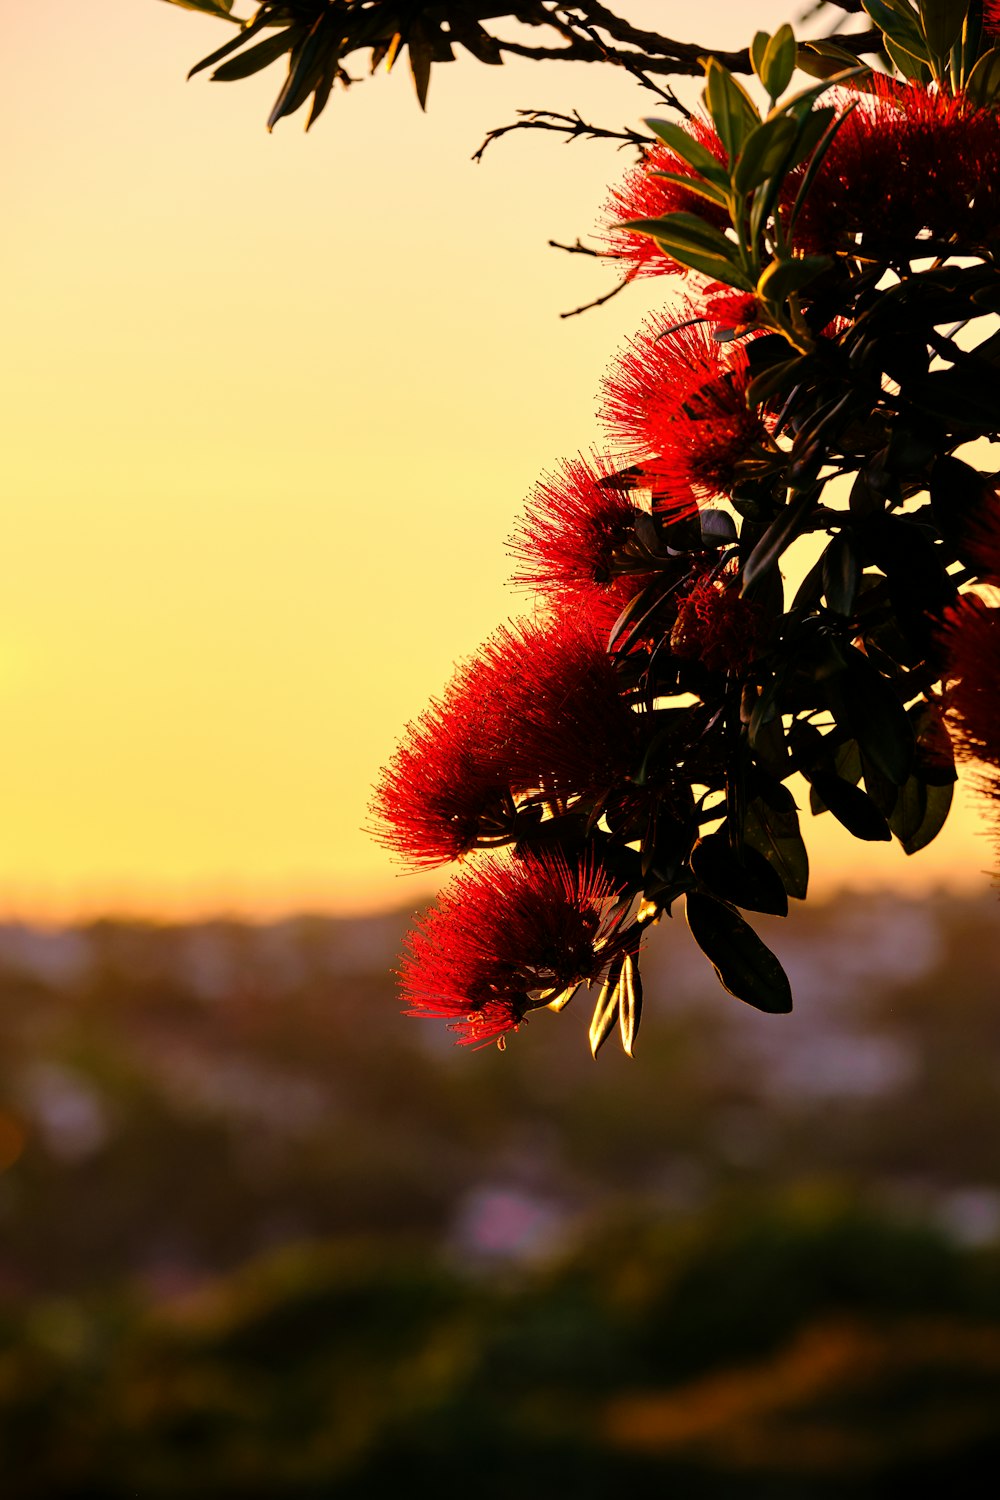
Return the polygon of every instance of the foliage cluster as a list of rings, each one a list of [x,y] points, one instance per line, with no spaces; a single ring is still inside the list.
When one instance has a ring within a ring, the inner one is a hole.
[[[502,1042],[535,1009],[563,1010],[583,985],[599,990],[589,1038],[595,1054],[616,1027],[629,1054],[641,1019],[644,934],[682,900],[692,935],[728,991],[768,1013],[791,1009],[788,978],[743,914],[783,914],[807,893],[809,865],[790,777],[804,777],[813,813],[827,813],[861,841],[897,841],[908,855],[923,849],[946,823],[956,777],[954,748],[998,766],[1000,726],[995,690],[1000,616],[980,587],[1000,584],[1000,506],[977,444],[997,438],[1000,286],[1000,14],[990,0],[860,0],[872,31],[800,46],[790,26],[756,35],[745,56],[701,56],[706,81],[699,114],[651,121],[642,167],[615,194],[609,247],[633,274],[665,274],[683,289],[661,321],[641,331],[605,380],[606,453],[572,460],[540,488],[514,541],[519,581],[537,590],[536,616],[497,633],[411,728],[376,790],[375,810],[386,844],[415,865],[442,864],[482,849],[411,935],[401,978],[412,1011],[449,1018],[464,1043]],[[312,99],[316,116],[349,52],[371,46],[374,64],[407,47],[423,104],[431,61],[450,57],[453,38],[488,63],[505,51],[552,55],[491,39],[481,25],[501,15],[561,32],[559,56],[616,62],[638,75],[691,71],[699,52],[638,31],[589,0],[568,7],[412,6],[302,3],[264,6],[205,65],[232,79],[289,53],[289,74],[271,121]],[[742,65],[755,74],[756,96],[735,74]],[[888,72],[857,61],[878,51]],[[785,564],[799,583],[786,599]]]

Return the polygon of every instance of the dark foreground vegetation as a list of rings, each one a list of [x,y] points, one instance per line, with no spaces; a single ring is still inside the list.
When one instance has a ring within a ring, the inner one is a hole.
[[[760,1017],[715,988],[681,929],[660,935],[637,1062],[554,1043],[571,1018],[539,1015],[498,1053],[457,1051],[436,1024],[399,1020],[388,972],[405,921],[305,919],[260,929],[225,923],[167,929],[108,923],[62,934],[0,929],[0,1449],[10,1500],[373,1497],[414,1490],[533,1500],[558,1494],[708,1497],[893,1497],[942,1483],[953,1493],[996,1473],[1000,1455],[1000,1058],[995,895],[980,901],[847,898],[768,932],[796,983],[792,1017]]]

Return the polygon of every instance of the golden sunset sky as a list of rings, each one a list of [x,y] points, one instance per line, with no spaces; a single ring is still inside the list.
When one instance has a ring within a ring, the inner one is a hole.
[[[0,249],[5,302],[0,482],[5,500],[0,592],[0,915],[56,919],[107,911],[178,916],[224,910],[264,916],[304,906],[342,911],[421,899],[427,880],[402,876],[362,831],[370,784],[402,728],[483,636],[526,603],[507,587],[506,539],[537,476],[601,436],[594,414],[600,376],[624,336],[665,299],[665,284],[631,290],[604,309],[563,323],[557,314],[610,288],[612,268],[549,250],[545,241],[589,234],[623,161],[611,148],[522,133],[494,147],[480,167],[469,161],[485,132],[528,105],[571,109],[614,126],[650,113],[649,95],[606,70],[522,64],[487,70],[468,58],[434,71],[427,116],[420,113],[404,66],[336,97],[308,137],[298,116],[265,133],[279,70],[236,85],[184,80],[188,67],[230,34],[224,24],[155,0],[35,0],[4,9],[1,102],[5,223]],[[908,862],[897,847],[858,845],[826,818],[807,829],[818,891],[852,879],[922,891],[941,883],[984,884],[988,851],[967,808],[932,848]],[[795,14],[794,2],[704,5],[696,40],[737,44]],[[692,6],[650,0],[627,10],[690,36]]]

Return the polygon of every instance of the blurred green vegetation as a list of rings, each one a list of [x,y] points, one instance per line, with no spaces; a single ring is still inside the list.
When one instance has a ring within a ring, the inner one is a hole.
[[[586,1015],[540,1016],[498,1053],[456,1050],[438,1026],[399,1017],[389,974],[404,918],[160,927],[108,922],[66,933],[0,927],[0,1446],[5,1500],[379,1498],[404,1488],[536,1500],[556,1494],[709,1497],[896,1497],[935,1482],[960,1493],[996,1473],[1000,1452],[1000,1057],[995,900],[844,898],[767,932],[792,973],[799,1004],[793,1017],[763,1017],[723,995],[677,928],[650,949],[648,1008],[637,1061],[586,1052]]]

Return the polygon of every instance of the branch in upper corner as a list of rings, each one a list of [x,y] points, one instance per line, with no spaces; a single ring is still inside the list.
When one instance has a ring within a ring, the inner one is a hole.
[[[574,244],[568,245],[551,239],[547,242],[549,247],[558,249],[571,254],[578,254],[594,258],[609,258],[608,253],[584,245],[578,237]]]
[[[500,0],[343,0],[260,0],[255,13],[240,24],[240,29],[191,71],[213,68],[212,77],[219,82],[237,81],[284,60],[288,72],[268,122],[269,127],[312,101],[309,125],[320,115],[337,81],[346,87],[354,81],[346,70],[347,59],[362,49],[370,53],[371,70],[407,57],[420,105],[424,108],[433,65],[455,61],[457,49],[488,65],[499,65],[507,54],[537,60],[601,63],[621,68],[673,108],[680,108],[673,91],[655,82],[655,75],[700,76],[704,57],[713,56],[733,72],[750,72],[749,51],[725,52],[637,28],[597,0],[516,0],[508,7]],[[486,28],[506,19],[538,29],[554,41],[551,46],[505,41]],[[827,38],[856,55],[879,51],[881,34],[871,31]],[[230,20],[232,0],[170,0]],[[842,10],[857,10],[850,0],[835,0]]]
[[[546,130],[562,134],[570,141],[576,139],[598,139],[619,141],[619,149],[628,144],[642,152],[652,144],[652,137],[626,127],[617,131],[585,122],[576,110],[569,114],[543,109],[518,110],[519,119],[507,125],[490,130],[471,160],[480,161],[488,146],[500,138],[514,131],[526,129]]]
[[[607,293],[589,302],[575,308],[559,314],[560,319],[567,319],[604,305],[618,295],[630,283],[630,279],[626,277]],[[566,249],[570,247],[557,245],[556,248]],[[550,245],[555,245],[555,242],[549,241]],[[583,253],[587,253],[584,249]]]

